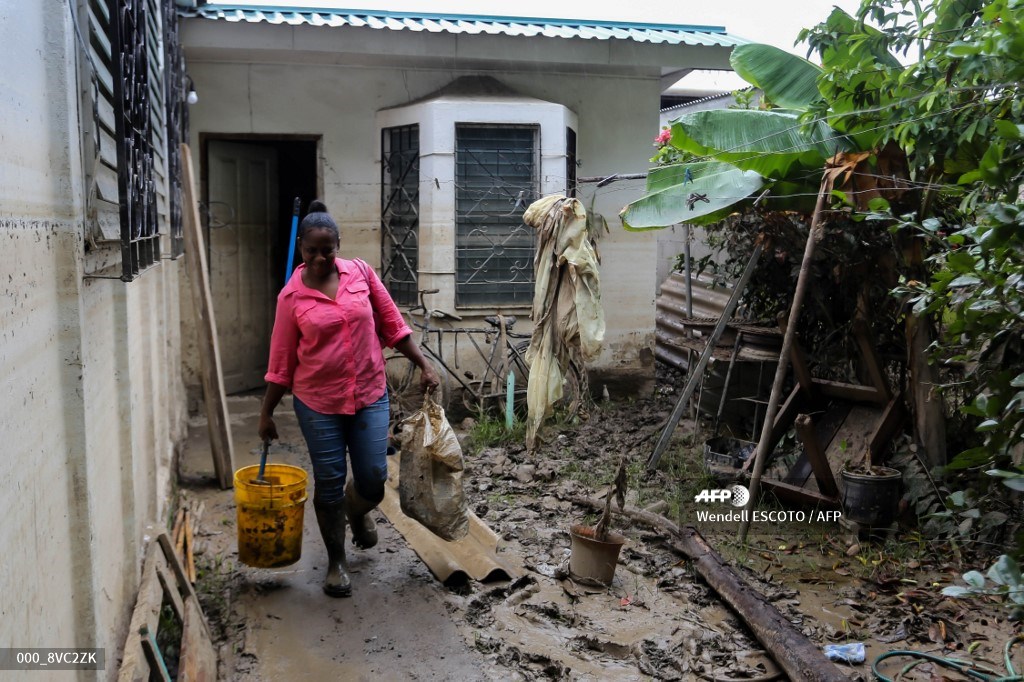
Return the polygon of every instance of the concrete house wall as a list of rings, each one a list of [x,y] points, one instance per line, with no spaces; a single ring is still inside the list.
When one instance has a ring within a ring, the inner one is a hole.
[[[380,260],[380,135],[376,112],[411,103],[444,87],[461,76],[487,74],[525,97],[561,104],[578,117],[578,176],[596,176],[645,171],[649,165],[651,132],[658,126],[657,104],[661,89],[660,53],[652,58],[653,45],[609,45],[607,41],[560,40],[438,34],[223,22],[197,18],[185,20],[181,39],[201,101],[191,109],[192,135],[228,133],[321,135],[323,198],[343,228],[342,251],[345,257],[357,256],[378,267]],[[579,196],[587,208],[605,215],[611,229],[600,241],[602,293],[607,326],[605,350],[590,371],[616,388],[616,379],[631,380],[622,390],[636,391],[653,378],[653,344],[657,241],[654,235],[621,231],[617,215],[624,205],[642,194],[643,181],[623,181],[598,189],[591,185],[582,187]],[[611,73],[609,49],[632,49],[640,65]],[[421,173],[421,193],[437,187]],[[581,54],[596,51],[591,68]],[[683,59],[696,48],[677,47]],[[438,301],[455,299],[442,291]],[[436,212],[422,220],[438,221]],[[197,167],[202,160],[194,145]]]
[[[142,553],[155,528],[165,526],[173,453],[185,434],[186,418],[181,367],[178,282],[183,261],[162,260],[131,284],[118,281],[120,256],[118,244],[88,242],[83,165],[78,48],[67,2],[42,0],[10,6],[0,26],[0,62],[6,66],[0,80],[0,280],[4,289],[0,307],[0,440],[6,447],[0,459],[0,489],[6,502],[5,522],[0,525],[0,544],[4,549],[4,598],[0,600],[0,647],[105,647],[108,663],[98,679],[113,679],[139,582]],[[54,673],[47,679],[76,679],[74,672]]]

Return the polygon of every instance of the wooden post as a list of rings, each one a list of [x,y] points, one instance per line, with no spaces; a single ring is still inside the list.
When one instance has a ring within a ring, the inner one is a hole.
[[[754,459],[754,467],[751,475],[750,496],[745,509],[744,520],[740,527],[740,541],[745,543],[753,511],[758,501],[760,480],[767,462],[771,436],[780,402],[800,314],[808,283],[810,268],[817,242],[821,239],[820,220],[826,197],[829,193],[830,182],[829,173],[824,173],[806,243],[805,250],[795,290],[772,389]]]
[[[924,449],[923,457],[930,467],[941,466],[947,464],[946,437],[946,426],[942,398],[936,388],[939,383],[937,368],[929,363],[929,349],[933,340],[930,321],[927,314],[918,315],[908,310],[906,318],[907,366],[909,373],[907,396],[911,406],[916,440]],[[921,239],[909,238],[904,247],[904,257],[911,275],[924,280],[924,253]]]
[[[673,433],[708,363],[716,345],[729,321],[756,266],[762,252],[763,245],[759,240],[740,278],[737,282],[721,316],[706,345],[695,368],[689,368],[690,372],[687,383],[669,419],[655,448],[646,465],[647,471],[653,471],[667,447]]]
[[[856,317],[853,322],[852,330],[864,363],[864,369],[871,383],[887,401],[891,397],[883,366],[873,342],[869,323],[861,317]]]
[[[931,329],[927,317],[909,313],[906,321],[909,361],[909,391],[913,408],[914,425],[918,443],[924,447],[923,459],[932,467],[945,465],[947,460],[945,419],[942,398],[937,389],[937,370],[929,361],[929,351],[932,341]]]
[[[827,497],[838,498],[839,492],[825,452],[817,438],[812,420],[809,415],[799,414],[795,421],[795,427],[805,447],[808,459],[817,482],[819,490]]]
[[[222,367],[218,347],[204,240],[199,215],[198,204],[194,195],[195,179],[189,145],[182,144],[180,149],[183,175],[182,207],[184,240],[187,272],[197,324],[204,396],[215,473],[222,490],[233,487],[234,459],[227,403],[224,388]]]
[[[794,337],[790,352],[790,361],[792,365],[794,374],[798,383],[807,396],[813,398],[816,393],[813,377],[806,354],[803,349],[798,340]],[[785,315],[780,314],[778,320],[778,324],[784,335],[786,334],[789,326]]]
[[[693,526],[685,526],[673,546],[690,559],[695,570],[738,615],[770,653],[777,664],[794,680],[809,682],[848,682],[849,678],[834,664],[825,657],[820,648],[800,632],[768,601],[728,567]]]

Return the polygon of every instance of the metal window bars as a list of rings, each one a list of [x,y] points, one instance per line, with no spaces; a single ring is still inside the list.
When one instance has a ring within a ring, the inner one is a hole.
[[[566,196],[572,198],[577,197],[577,134],[572,128],[566,127]]]
[[[188,141],[188,112],[183,90],[184,84],[184,57],[178,34],[177,8],[174,0],[163,0],[164,83],[166,112],[166,149],[168,170],[167,189],[170,248],[170,258],[175,259],[184,254],[182,191],[182,161],[180,153],[180,144]]]
[[[522,213],[538,196],[538,126],[509,126],[462,124],[456,126],[456,305],[530,304],[533,294],[534,231],[522,223]]]
[[[419,214],[419,130],[416,124],[382,129],[381,152],[381,189],[382,278],[396,302],[405,305],[416,304],[418,283]]]
[[[113,79],[114,92],[113,103],[115,116],[122,259],[122,281],[131,281],[143,270],[154,264],[160,258],[160,243],[154,174],[153,133],[151,122],[149,76],[149,45],[147,0],[110,0],[111,32],[110,36],[114,70]]]

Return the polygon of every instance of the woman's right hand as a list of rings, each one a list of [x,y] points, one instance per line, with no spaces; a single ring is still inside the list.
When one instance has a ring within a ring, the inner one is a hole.
[[[438,376],[429,363],[425,362],[421,369],[420,384],[421,382],[421,390],[425,396],[431,394],[438,388],[440,382]]]
[[[272,416],[261,413],[260,416],[258,426],[258,434],[262,442],[267,442],[271,440],[276,440],[279,438],[275,422]]]

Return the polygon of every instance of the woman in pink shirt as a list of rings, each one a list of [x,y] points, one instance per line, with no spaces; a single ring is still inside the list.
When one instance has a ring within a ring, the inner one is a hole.
[[[332,597],[351,596],[351,583],[345,567],[345,528],[347,516],[355,545],[364,549],[376,545],[377,533],[369,513],[383,498],[386,479],[389,411],[382,344],[398,350],[420,367],[423,392],[434,390],[439,379],[411,337],[411,331],[376,273],[364,261],[338,259],[339,229],[321,201],[313,201],[299,228],[298,246],[303,261],[279,294],[266,378],[267,386],[257,430],[264,441],[279,438],[272,414],[287,390],[292,390],[294,408],[310,454],[315,483],[314,504],[318,524],[328,552],[329,567],[323,590]],[[346,481],[346,450],[351,464],[354,479]]]

